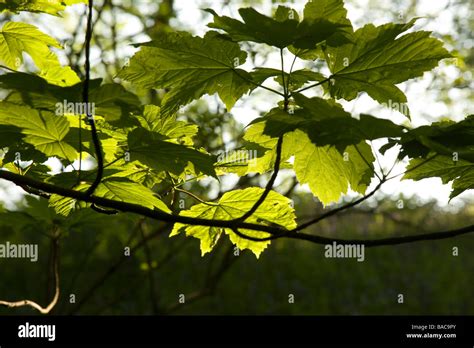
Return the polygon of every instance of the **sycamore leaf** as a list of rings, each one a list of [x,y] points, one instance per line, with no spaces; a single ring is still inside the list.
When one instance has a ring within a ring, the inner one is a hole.
[[[36,65],[40,70],[40,75],[50,83],[62,86],[69,86],[78,83],[79,79],[75,72],[69,67],[62,67],[56,55],[51,51],[49,47],[61,48],[58,42],[53,38],[43,33],[34,26],[30,24],[15,22],[7,22],[0,31],[0,61],[13,70],[17,70],[23,62],[23,51],[30,55]]]
[[[268,150],[265,155],[256,159],[259,166],[271,171],[276,155],[275,150],[278,136],[283,135],[282,161],[286,161],[290,156],[295,156],[293,166],[298,181],[302,184],[308,183],[312,192],[325,205],[337,201],[341,195],[347,193],[349,185],[353,191],[363,194],[370,183],[373,173],[373,168],[372,164],[375,159],[369,145],[362,140],[355,142],[348,146],[340,147],[341,143],[332,141],[331,136],[322,139],[332,145],[321,146],[314,143],[318,140],[318,132],[309,127],[303,130],[296,127],[271,128],[269,133],[266,125],[275,114],[252,124],[247,130],[244,139],[251,142],[260,144]],[[329,120],[336,114],[337,110],[327,114],[322,114]],[[288,124],[294,115],[286,115]],[[341,107],[340,113],[344,112]]]
[[[353,32],[352,24],[347,17],[347,11],[344,7],[344,0],[320,0],[316,1],[308,1],[305,6],[304,11],[304,20],[309,21],[325,20],[340,25],[339,29],[326,39],[326,44],[330,46],[336,46],[351,41]]]
[[[242,190],[236,190],[227,192],[221,197],[217,203],[202,203],[194,206],[190,209],[181,211],[180,215],[189,217],[224,220],[231,220],[240,217],[252,207],[258,198],[264,192],[263,188],[252,187]],[[228,235],[231,241],[241,250],[248,249],[252,251],[258,258],[261,253],[270,243],[270,241],[253,241],[241,238],[230,229],[225,229],[213,227],[193,226],[176,223],[170,235],[171,237],[185,231],[187,236],[189,236],[200,239],[201,254],[203,255],[211,251],[221,236],[223,232]],[[266,199],[253,215],[246,220],[248,222],[258,223],[266,225],[278,225],[288,229],[296,228],[294,209],[291,206],[291,200],[274,191],[271,191]],[[242,229],[240,233],[255,237],[263,238],[269,236],[266,232],[251,231]]]
[[[15,91],[7,97],[8,101],[19,104],[26,104],[38,109],[46,109],[58,114],[75,113],[80,111],[84,111],[82,99],[83,82],[78,82],[71,86],[66,86],[46,80],[40,76],[19,72],[5,74],[0,76],[0,87]],[[103,116],[106,120],[114,125],[121,126],[128,126],[136,124],[135,119],[130,117],[131,113],[141,113],[141,104],[137,96],[118,84],[112,83],[101,85],[102,79],[94,79],[90,81],[89,88],[90,92],[89,99],[94,106],[94,111],[96,115]],[[46,73],[50,70],[46,68]]]
[[[164,116],[169,116],[191,101],[204,95],[217,93],[229,111],[238,99],[254,86],[249,82],[252,77],[245,71],[236,67],[245,63],[246,53],[239,49],[238,44],[207,35],[203,38],[192,36],[184,31],[175,33],[162,33],[158,39],[141,45],[140,51],[132,57],[129,65],[119,72],[118,76],[144,88],[162,88],[169,89],[163,100],[161,111]]]
[[[346,194],[350,184],[351,190],[364,194],[371,180],[373,172],[373,168],[372,164],[375,159],[372,153],[370,146],[364,142],[353,146],[348,146],[342,154],[334,148],[329,146],[318,146],[314,145],[305,133],[299,130],[288,134],[284,139],[284,146],[293,150],[295,156],[294,165],[294,169],[298,181],[302,184],[308,183],[311,191],[325,205],[333,202],[337,202],[342,194]]]
[[[37,66],[41,69],[51,65],[57,65],[57,58],[54,53],[50,51],[49,46],[59,48],[61,47],[55,39],[43,33],[34,26],[30,24],[15,22],[7,22],[0,32],[0,61],[4,61],[5,65],[12,69],[18,69],[23,62],[22,52],[25,52],[29,54]]]
[[[222,175],[228,173],[233,173],[242,176],[254,173],[262,174],[273,169],[276,158],[276,153],[273,148],[266,148],[260,145],[256,139],[254,142],[247,142],[244,147],[226,152],[222,152],[218,154],[217,161],[214,166],[216,170],[217,175]],[[284,169],[292,168],[291,164],[285,161],[289,158],[283,158],[280,164],[280,168]]]
[[[244,140],[247,141],[246,148],[250,150],[257,151],[257,156],[253,155],[247,166],[243,175],[254,173],[262,174],[269,171],[273,170],[276,159],[276,149],[277,139],[276,137],[272,137],[264,133],[265,127],[265,122],[258,122],[256,123],[252,123],[247,129],[244,135]],[[285,146],[283,146],[281,157],[280,168],[292,168],[291,164],[286,161],[293,155],[292,150]]]
[[[64,197],[56,194],[52,194],[48,202],[49,207],[55,210],[55,212],[59,215],[66,217],[79,208],[84,208],[90,206],[90,203],[80,202],[74,199],[68,197]],[[75,190],[80,190],[84,191],[88,186],[84,185],[74,187]]]
[[[370,115],[361,114],[360,119],[355,119],[338,104],[332,101],[316,97],[308,98],[300,94],[295,94],[294,97],[297,104],[300,108],[288,113],[280,109],[272,109],[265,117],[254,120],[254,123],[265,122],[264,133],[274,138],[297,129],[303,130],[314,144],[319,146],[330,145],[334,146],[342,153],[347,146],[352,145],[356,145],[362,141],[388,137],[399,137],[403,135],[403,127],[399,126],[388,120],[383,119],[379,119]]]
[[[282,73],[281,70],[270,68],[266,68],[258,67],[249,73],[253,81],[257,84],[261,85],[264,81],[268,79],[268,78],[281,76]]]
[[[46,67],[42,69],[38,75],[43,78],[51,84],[64,87],[67,86],[71,86],[81,82],[76,73],[68,66],[63,67],[59,65],[52,65]]]
[[[65,99],[68,102],[78,102],[82,101],[82,97],[83,83],[78,83],[72,86],[60,86],[50,83],[43,78],[31,73],[16,72],[0,75],[0,87],[19,92],[18,102],[26,104],[36,108],[47,109],[51,111],[55,111],[57,101],[62,103]],[[89,81],[89,87],[91,92],[100,87],[102,79],[93,79]]]
[[[421,180],[427,178],[436,177],[440,177],[443,183],[446,184],[452,181],[452,191],[450,195],[450,200],[467,190],[474,189],[474,163],[460,159],[453,161],[452,157],[437,155],[431,153],[427,159],[423,158],[418,158],[412,159],[406,169],[406,174],[402,177],[405,179]]]
[[[113,83],[104,84],[97,88],[92,88],[90,95],[90,102],[95,104],[95,114],[102,116],[109,122],[115,125],[122,126],[126,126],[131,125],[131,118],[129,117],[132,112],[140,112],[140,101],[136,95],[128,91],[121,85]]]
[[[225,31],[232,40],[237,41],[250,41],[260,43],[264,43],[281,49],[291,45],[297,48],[308,49],[315,48],[317,44],[333,36],[341,30],[345,30],[349,24],[345,23],[332,21],[320,16],[307,16],[300,22],[296,11],[285,7],[280,7],[277,11],[274,18],[263,15],[252,8],[243,8],[239,9],[239,13],[244,22],[225,16],[219,16],[214,10],[210,9],[204,10],[214,15],[214,22],[208,24],[209,27]]]
[[[474,115],[470,115],[460,122],[448,121],[437,122],[427,126],[423,126],[410,130],[398,140],[393,139],[385,146],[384,151],[396,144],[400,144],[401,148],[399,158],[401,159],[407,156],[412,158],[421,157],[426,157],[430,151],[450,157],[456,156],[474,163]]]
[[[298,12],[291,8],[285,6],[279,5],[273,17],[276,21],[280,22],[284,22],[288,20],[294,20],[299,21],[299,16]]]
[[[162,211],[169,213],[171,212],[164,202],[157,198],[154,192],[148,188],[139,184],[132,182],[125,178],[112,178],[105,180],[104,179],[93,194],[97,196],[120,201],[136,204],[153,209],[156,208]]]
[[[25,11],[32,12],[45,13],[53,15],[57,15],[65,9],[66,5],[71,5],[79,3],[84,3],[86,0],[0,0],[0,11],[3,11],[7,10],[11,12],[16,12]]]
[[[177,121],[175,115],[164,116],[161,113],[160,107],[153,105],[146,105],[144,109],[143,115],[136,116],[142,127],[151,132],[156,132],[177,143],[192,146],[193,142],[192,138],[198,133],[198,127],[183,121]]]
[[[49,156],[57,156],[72,161],[76,159],[77,153],[73,147],[63,140],[69,131],[69,122],[66,118],[57,116],[47,111],[39,111],[25,106],[21,106],[7,102],[0,102],[0,124],[14,126],[21,129],[21,133],[25,135],[23,140],[32,145],[38,150]]]
[[[131,160],[137,160],[144,165],[148,166],[158,171],[167,171],[180,176],[185,170],[190,168],[195,174],[202,173],[208,175],[217,176],[213,167],[214,163],[214,157],[190,147],[165,141],[156,136],[151,132],[138,128],[128,134],[128,144]]]
[[[409,118],[409,111],[405,104],[407,100],[405,94],[394,85],[416,77],[422,76],[424,72],[433,69],[441,59],[451,57],[438,39],[430,37],[431,32],[421,31],[407,34],[397,38],[397,36],[412,27],[415,20],[405,24],[397,24],[391,23],[375,27],[371,24],[366,25],[355,32],[353,42],[337,47],[326,47],[325,56],[332,74],[328,88],[332,97],[352,100],[361,92],[365,92],[371,97],[378,102],[397,109]]]
[[[115,172],[109,174],[104,174],[104,178],[121,177],[126,178],[129,180],[140,184],[151,189],[157,184],[161,182],[167,178],[166,172],[159,172],[152,169],[148,167],[140,165],[135,162],[129,162],[121,161],[124,163],[117,163],[116,162],[117,166],[111,166],[107,167]]]
[[[96,196],[139,205],[152,209],[156,208],[161,211],[169,213],[171,212],[164,202],[157,198],[154,192],[148,188],[137,183],[131,181],[126,178],[114,177],[110,177],[102,181],[93,194]],[[89,206],[89,204],[81,203],[78,202],[74,199],[57,195],[52,195],[49,202],[50,207],[54,208],[57,213],[64,216],[68,216],[75,209],[77,204],[81,207]],[[86,191],[90,184],[79,184],[73,188],[78,191]],[[74,179],[70,175],[66,176],[66,180]],[[56,177],[56,182],[58,181]]]
[[[324,20],[334,24],[339,25],[338,29],[333,33],[327,37],[324,43],[319,44],[315,47],[305,48],[298,48],[293,46],[289,46],[289,50],[298,57],[302,59],[313,60],[324,57],[321,50],[321,45],[338,46],[352,41],[353,28],[351,23],[347,16],[347,10],[345,9],[343,0],[320,0],[316,1],[308,1],[305,6],[304,11],[304,18],[307,22]]]
[[[22,139],[18,141],[5,146],[9,147],[7,152],[2,159],[4,164],[7,163],[16,163],[18,160],[18,153],[22,161],[32,161],[37,164],[39,163],[43,163],[48,160],[48,156],[47,156],[42,152],[38,150],[32,145],[28,143]],[[17,128],[17,133],[21,136],[25,136],[21,132],[21,130]],[[4,128],[1,125],[0,128]]]
[[[281,48],[284,48],[292,43],[297,33],[298,20],[287,18],[283,21],[274,19],[261,14],[252,8],[240,8],[239,13],[245,22],[241,22],[232,18],[224,16],[219,16],[214,10],[210,9],[204,10],[214,15],[214,22],[207,25],[211,28],[218,29],[225,31],[234,41],[251,41],[260,43],[264,43]]]

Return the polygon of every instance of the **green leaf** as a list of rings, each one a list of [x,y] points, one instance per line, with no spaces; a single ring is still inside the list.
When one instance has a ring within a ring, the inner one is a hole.
[[[247,143],[245,147],[225,152],[219,153],[215,167],[218,175],[222,175],[228,173],[233,173],[241,176],[253,173],[262,174],[273,169],[276,156],[274,149],[267,149],[255,143]],[[282,168],[291,168],[291,165],[284,162],[279,166]]]
[[[293,46],[288,47],[291,52],[301,59],[312,60],[320,58],[324,59],[324,55],[321,49],[321,45],[338,46],[345,43],[352,42],[353,29],[350,21],[347,17],[347,12],[344,6],[343,0],[321,0],[317,1],[308,1],[305,6],[304,11],[304,17],[307,22],[324,20],[340,26],[337,30],[333,33],[322,43],[310,48],[297,48]]]
[[[9,163],[13,164],[18,162],[18,156],[21,161],[32,161],[37,164],[47,161],[48,157],[44,153],[37,150],[32,144],[26,143],[23,139],[24,135],[21,133],[21,129],[15,127],[17,135],[19,136],[19,140],[5,145],[8,149],[7,153],[4,155],[3,160],[4,166],[6,169]],[[5,126],[0,126],[0,129],[4,127]],[[24,174],[19,172],[18,174]]]
[[[164,116],[161,113],[160,107],[153,105],[146,105],[142,116],[136,116],[143,128],[151,132],[156,132],[177,143],[192,146],[193,142],[192,138],[198,133],[198,127],[183,121],[177,121],[175,115]]]
[[[54,209],[55,212],[59,215],[66,217],[73,213],[76,209],[80,208],[84,208],[90,206],[90,203],[79,202],[74,199],[68,197],[64,197],[56,194],[52,194],[48,202],[50,208]],[[80,185],[82,186],[74,187],[75,190],[80,190],[84,191],[87,187],[84,185]]]
[[[407,100],[403,92],[394,85],[422,75],[426,71],[433,69],[441,59],[451,57],[438,39],[430,37],[430,32],[421,31],[407,34],[397,38],[397,36],[412,27],[415,20],[405,24],[397,24],[391,23],[375,27],[371,24],[366,25],[354,32],[354,42],[338,47],[326,47],[325,56],[332,74],[328,88],[332,97],[352,100],[361,92],[365,92],[376,101],[387,106],[395,108],[409,117],[408,107],[404,106]]]
[[[111,178],[104,179],[94,192],[94,196],[140,205],[152,209],[156,208],[164,212],[171,213],[170,209],[158,198],[152,190],[135,182],[130,181],[126,178],[114,177],[109,177]],[[80,208],[81,207],[89,206],[90,204],[79,203],[74,199],[57,195],[52,195],[49,202],[50,207],[54,208],[57,213],[64,216],[68,216],[71,212],[75,210],[78,203]],[[88,184],[80,184],[74,187],[75,190],[85,192],[89,186]],[[75,178],[72,176],[66,176],[67,181]],[[56,178],[57,183],[58,178]]]
[[[285,6],[279,5],[275,13],[273,18],[277,21],[280,22],[284,22],[288,20],[294,20],[299,21],[299,16],[297,11],[291,8]]]
[[[64,139],[69,131],[69,123],[66,118],[57,116],[47,111],[40,111],[23,106],[19,106],[8,102],[0,102],[0,124],[14,126],[20,128],[22,134],[24,134],[24,141],[35,146],[35,148],[48,156],[57,156],[72,161],[77,158],[77,153],[73,147],[64,141]]]
[[[148,188],[124,178],[111,178],[109,179],[103,180],[94,193],[95,196],[103,197],[108,199],[121,201],[135,204],[150,208],[151,209],[156,208],[162,211],[169,213],[171,212],[164,202],[157,198],[154,192]]]
[[[183,106],[205,94],[212,94],[217,93],[229,111],[238,99],[254,86],[249,81],[252,77],[245,71],[236,67],[245,63],[246,53],[240,50],[238,44],[207,35],[203,38],[192,36],[184,32],[176,33],[162,33],[158,39],[141,45],[140,51],[132,57],[129,65],[119,72],[118,76],[144,88],[164,88],[169,89],[163,100],[161,111],[164,116],[172,115]]]
[[[51,51],[49,47],[61,48],[58,42],[53,38],[43,33],[33,25],[19,22],[7,22],[0,31],[0,62],[2,62],[8,67],[15,70],[19,69],[23,61],[23,52],[29,54],[40,71],[40,75],[47,80],[52,83],[63,86],[72,85],[80,81],[77,75],[68,67],[61,67],[57,56]]]
[[[167,171],[180,176],[187,169],[195,174],[202,173],[208,175],[217,176],[213,167],[214,163],[214,157],[184,145],[176,144],[158,139],[151,132],[138,128],[129,133],[128,138],[128,143],[131,160],[137,160],[144,165],[148,166],[158,171]]]
[[[219,16],[214,10],[210,9],[204,10],[214,15],[214,22],[208,24],[209,27],[226,31],[233,40],[238,41],[251,41],[259,43],[264,43],[281,48],[284,48],[292,43],[297,32],[298,20],[288,18],[283,21],[274,19],[261,14],[252,8],[240,8],[239,12],[244,22],[224,16]]]
[[[266,80],[271,77],[276,77],[281,76],[282,73],[281,70],[271,68],[267,68],[257,67],[251,73],[250,71],[250,75],[253,81],[258,84],[261,84]]]
[[[61,47],[55,39],[43,33],[34,26],[30,24],[15,22],[7,22],[0,32],[0,60],[7,66],[12,69],[18,69],[23,62],[22,52],[25,52],[29,54],[37,66],[41,69],[51,65],[57,64],[57,58],[54,53],[50,51],[49,46],[59,48]]]
[[[76,83],[72,86],[60,86],[48,81],[41,77],[27,73],[15,72],[0,76],[0,84],[3,88],[16,91],[7,97],[8,101],[19,104],[26,104],[38,109],[46,109],[57,114],[66,114],[73,107],[71,111],[79,108],[75,105],[83,106],[82,94],[83,82]],[[89,102],[93,103],[95,114],[102,116],[109,122],[114,125],[121,126],[129,126],[137,124],[134,118],[130,117],[132,113],[141,113],[141,105],[140,101],[136,95],[124,89],[121,85],[113,83],[101,85],[102,79],[95,79],[90,81],[89,90]]]
[[[342,153],[347,146],[357,144],[362,141],[388,137],[399,137],[403,135],[403,127],[399,126],[388,120],[383,119],[379,119],[370,115],[362,114],[359,120],[351,117],[340,105],[332,101],[316,97],[312,98],[308,98],[300,94],[295,94],[294,96],[296,103],[303,108],[287,113],[280,109],[273,109],[264,117],[253,121],[254,123],[265,122],[264,133],[274,138],[297,129],[304,131],[315,145],[321,146],[328,145],[333,145]]]
[[[304,19],[307,21],[312,21],[325,20],[340,25],[339,29],[325,40],[328,46],[337,46],[343,43],[351,42],[353,33],[352,23],[347,17],[347,11],[344,7],[344,0],[319,0],[317,1],[308,1],[305,6],[304,11]]]
[[[451,157],[455,155],[470,162],[474,162],[474,115],[470,115],[460,122],[446,121],[438,122],[434,123],[429,126],[422,126],[411,130],[402,136],[400,140],[395,140],[391,141],[389,147],[397,143],[402,146],[399,157],[400,158],[407,156],[412,158],[421,157],[426,157],[428,153],[433,151],[443,155]]]
[[[330,21],[323,17],[311,16],[305,16],[304,20],[299,22],[299,17],[294,10],[286,8],[280,7],[277,11],[275,18],[268,17],[258,12],[252,8],[243,8],[239,9],[239,13],[243,20],[243,22],[224,16],[219,16],[214,10],[209,9],[204,10],[214,15],[214,22],[208,24],[209,27],[225,31],[234,41],[249,41],[266,44],[277,47],[281,49],[292,45],[295,47],[308,49],[315,48],[317,44],[333,36],[340,30],[345,30],[347,26],[346,23]]]
[[[452,157],[437,155],[431,153],[427,159],[421,158],[412,159],[406,169],[406,172],[402,179],[422,180],[426,178],[437,177],[441,178],[444,185],[452,181],[452,191],[450,195],[450,200],[467,190],[474,189],[474,163],[469,161],[461,160],[453,161]]]
[[[141,105],[140,101],[136,95],[128,91],[121,85],[113,83],[100,85],[100,87],[91,89],[90,96],[90,102],[95,104],[95,114],[102,116],[109,122],[115,125],[124,126],[131,124],[131,120],[129,117],[132,112],[137,113],[141,111]]]
[[[38,75],[43,78],[50,83],[54,85],[61,86],[71,86],[81,82],[76,73],[68,66],[63,67],[59,65],[52,65],[46,67],[42,69]]]
[[[217,203],[202,203],[194,206],[188,210],[181,211],[179,215],[184,216],[209,219],[230,220],[240,217],[252,207],[258,198],[264,191],[262,188],[252,187],[242,190],[236,190],[227,192],[221,197]],[[252,251],[258,258],[261,253],[270,243],[270,241],[253,241],[241,238],[230,229],[225,229],[213,227],[193,226],[176,223],[170,235],[171,237],[185,231],[187,236],[191,236],[200,239],[201,254],[203,255],[211,251],[221,236],[223,232],[228,235],[231,241],[241,250],[248,249]],[[296,226],[294,210],[291,206],[291,200],[274,191],[270,191],[269,195],[259,208],[245,221],[267,225],[278,225],[290,229],[295,228]],[[262,238],[269,236],[269,234],[264,232],[251,231],[242,229],[240,232],[253,237]]]
[[[311,191],[325,205],[333,202],[337,202],[342,194],[346,194],[350,184],[351,190],[364,194],[371,180],[373,173],[373,169],[372,162],[375,160],[370,147],[364,142],[354,146],[348,146],[342,154],[333,147],[327,146],[322,147],[314,145],[305,133],[299,130],[288,134],[284,139],[284,146],[293,150],[295,157],[294,164],[294,168],[298,181],[302,184],[308,183]]]
[[[68,102],[82,102],[82,97],[83,83],[78,83],[72,86],[60,86],[50,83],[43,78],[33,74],[20,72],[14,72],[0,75],[0,83],[1,87],[7,89],[19,92],[14,97],[15,102],[27,104],[35,108],[47,109],[51,111],[55,111],[57,102],[63,103],[64,99]],[[100,87],[102,79],[94,79],[90,80],[89,87],[91,92]],[[10,95],[7,99],[12,99]]]
[[[109,166],[107,169],[114,171],[109,174],[104,174],[104,178],[119,177],[127,178],[129,180],[138,183],[151,189],[157,184],[161,182],[167,178],[166,172],[159,172],[147,167],[140,165],[135,162],[129,162],[121,161],[124,163],[116,162],[117,166]]]
[[[332,129],[333,125],[329,125],[327,129],[333,133],[326,136],[311,128],[311,124],[302,129],[297,128],[298,119],[295,126],[291,124],[291,120],[295,120],[296,113],[289,115],[280,110],[275,109],[272,113],[252,124],[247,130],[244,139],[269,149],[263,158],[257,158],[257,164],[269,170],[273,167],[277,138],[283,134],[282,162],[295,155],[293,166],[298,181],[302,184],[308,183],[312,192],[325,205],[338,200],[341,195],[347,193],[350,184],[351,190],[364,194],[374,173],[372,164],[375,159],[370,146],[361,140],[349,146],[340,147],[345,140],[343,136],[334,142],[331,137],[336,136],[340,129]],[[335,119],[352,119],[342,108],[336,107],[336,103],[329,104],[324,100],[317,101],[312,98],[309,103],[315,112],[317,104],[323,112],[319,115],[323,122]],[[275,113],[283,116],[286,123],[274,124],[268,129],[265,123],[271,123]],[[327,142],[338,147],[315,145],[316,141]],[[319,134],[323,141],[319,141]],[[356,137],[350,140],[360,139]],[[305,110],[301,112],[308,114]],[[354,123],[359,121],[354,119]]]
[[[271,137],[264,133],[265,127],[265,122],[258,122],[250,125],[247,129],[244,135],[244,140],[247,141],[246,148],[253,150],[257,150],[257,157],[253,156],[252,160],[249,164],[245,174],[256,173],[261,174],[273,170],[276,159],[276,153],[277,137]],[[291,164],[286,161],[293,155],[292,149],[286,146],[283,146],[280,165],[281,168],[292,168]]]
[[[53,15],[59,15],[59,13],[65,9],[66,5],[70,5],[80,3],[84,3],[85,0],[23,0],[5,0],[8,2],[4,4],[4,0],[0,0],[0,11],[4,11],[7,10],[11,12],[16,12],[25,11],[39,13],[45,13]]]

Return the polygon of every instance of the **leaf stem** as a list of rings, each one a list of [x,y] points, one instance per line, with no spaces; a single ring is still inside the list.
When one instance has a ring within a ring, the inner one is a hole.
[[[329,77],[325,79],[314,84],[300,89],[291,93],[290,96],[296,93],[300,93],[304,91],[312,88],[315,87],[319,86],[329,81],[330,81],[331,77]]]
[[[281,96],[285,98],[285,94],[282,93],[269,87],[262,85],[264,84],[259,84],[251,79],[248,78],[238,73],[237,69],[233,69],[234,72],[241,78],[258,87],[260,87],[266,90]]]

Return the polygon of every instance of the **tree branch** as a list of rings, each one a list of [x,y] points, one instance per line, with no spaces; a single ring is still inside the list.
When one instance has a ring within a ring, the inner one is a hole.
[[[419,241],[437,240],[450,238],[474,232],[474,225],[470,225],[468,226],[451,230],[429,233],[405,236],[369,240],[353,239],[349,240],[345,239],[330,238],[307,234],[300,233],[296,234],[290,234],[286,237],[294,239],[306,240],[318,244],[331,244],[335,242],[338,244],[360,244],[366,247],[372,247],[394,245],[411,243]]]
[[[89,105],[89,93],[90,71],[90,43],[92,36],[92,22],[93,4],[93,0],[89,0],[88,5],[88,13],[86,34],[85,41],[85,80],[83,90],[83,101],[85,105],[87,114],[87,119],[91,127],[91,133],[96,156],[97,162],[97,173],[94,181],[85,193],[88,195],[92,195],[97,187],[98,187],[102,179],[104,166],[102,150],[96,127],[93,115],[91,113],[91,108]]]
[[[334,215],[340,212],[355,206],[361,203],[369,198],[377,192],[380,188],[383,185],[384,181],[380,181],[378,185],[370,192],[362,197],[356,200],[329,211],[307,222],[302,224],[294,229],[292,232],[297,232],[317,223],[322,220]]]
[[[249,217],[255,213],[255,212],[260,206],[264,201],[272,189],[280,168],[281,154],[282,152],[283,136],[279,136],[276,148],[276,158],[273,173],[271,177],[266,186],[264,191],[257,201],[253,205],[250,210],[240,217],[233,221],[245,221]]]
[[[335,242],[342,244],[351,244],[355,243],[364,244],[367,246],[377,246],[408,243],[416,241],[441,239],[458,236],[459,235],[474,232],[474,225],[467,226],[463,228],[447,231],[425,234],[401,237],[380,239],[376,240],[347,240],[331,238],[301,233],[291,233],[297,232],[305,227],[299,226],[292,230],[289,230],[278,227],[243,222],[232,220],[215,220],[196,218],[178,215],[169,214],[158,210],[154,210],[135,204],[112,200],[95,196],[89,196],[82,192],[64,188],[42,182],[37,181],[29,177],[23,176],[0,169],[0,178],[6,179],[19,185],[27,185],[46,192],[60,195],[118,210],[124,212],[134,213],[161,221],[173,223],[178,222],[183,224],[227,228],[231,229],[235,228],[239,228],[265,232],[272,234],[271,239],[281,238],[282,237],[305,240],[318,244],[329,244]],[[342,211],[342,207],[335,209],[336,212],[329,212],[325,214],[333,215],[338,211]],[[360,199],[348,205],[356,205]]]
[[[49,304],[45,307],[43,307],[37,303],[33,301],[27,299],[13,302],[5,301],[0,301],[0,305],[6,306],[10,308],[20,307],[25,306],[29,306],[37,310],[42,314],[47,314],[54,308],[57,303],[59,299],[60,292],[59,277],[59,236],[55,236],[52,240],[52,253],[53,272],[55,283],[55,293],[53,298]]]
[[[330,81],[331,77],[330,77],[312,85],[302,88],[296,91],[292,92],[290,96],[296,93],[300,93],[304,91],[323,84],[329,81]]]

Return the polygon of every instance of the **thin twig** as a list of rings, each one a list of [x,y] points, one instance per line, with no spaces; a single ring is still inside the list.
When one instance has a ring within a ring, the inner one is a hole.
[[[250,210],[240,217],[233,221],[245,221],[249,217],[255,213],[255,212],[260,206],[264,201],[272,189],[280,168],[281,154],[282,152],[283,136],[279,136],[276,148],[276,158],[274,166],[273,174],[268,182],[264,191],[257,201],[253,205]]]
[[[45,307],[43,307],[37,303],[31,300],[26,299],[24,300],[12,302],[6,301],[0,301],[0,305],[6,306],[10,308],[20,307],[25,306],[29,306],[37,310],[42,314],[47,314],[54,308],[57,303],[59,299],[60,294],[59,273],[59,237],[55,236],[52,240],[52,253],[53,273],[55,285],[55,292],[53,297],[50,303]]]
[[[91,129],[91,133],[96,156],[97,162],[97,173],[94,181],[85,193],[88,195],[92,195],[101,182],[103,174],[103,155],[101,146],[93,115],[91,113],[91,109],[89,106],[89,93],[90,71],[90,43],[92,36],[92,22],[93,4],[93,0],[88,0],[88,11],[87,26],[85,42],[85,78],[83,92],[83,101],[86,107],[87,116]]]
[[[331,77],[329,77],[319,82],[314,84],[300,89],[291,93],[290,96],[290,97],[294,94],[303,92],[304,91],[321,85],[329,81],[330,81]]]

